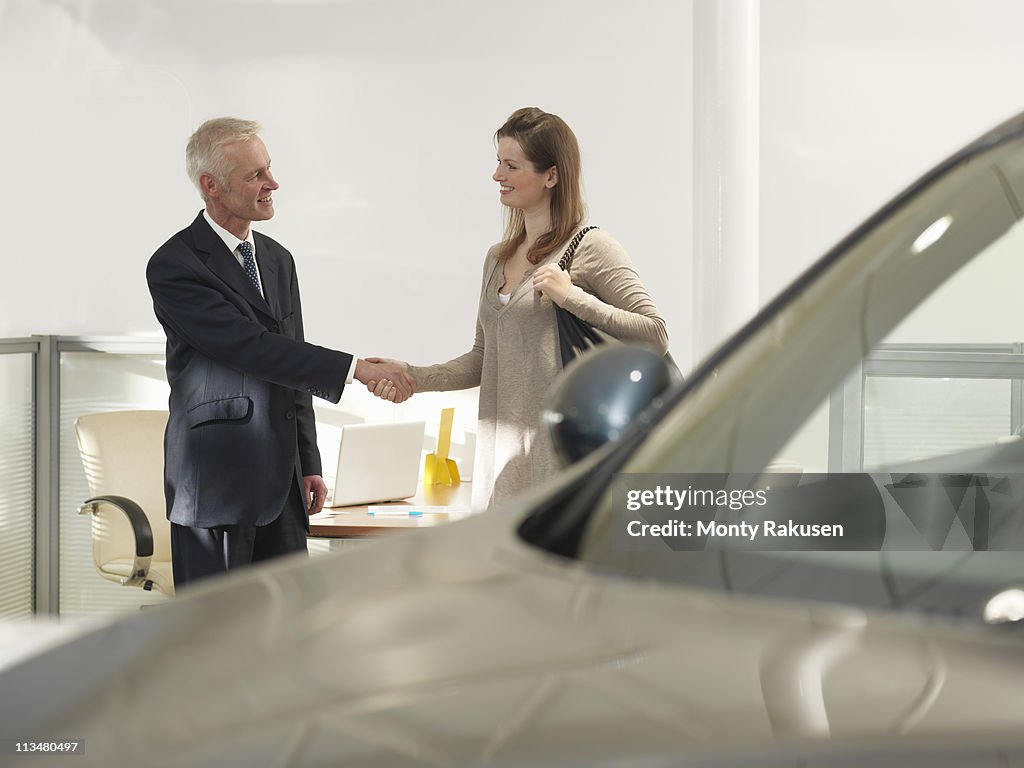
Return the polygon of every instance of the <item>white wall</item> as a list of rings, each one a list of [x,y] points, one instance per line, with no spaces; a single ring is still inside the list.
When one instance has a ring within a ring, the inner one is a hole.
[[[533,103],[566,116],[581,138],[592,221],[612,231],[630,250],[669,324],[673,351],[684,367],[691,363],[692,123],[692,3],[660,0],[596,7],[582,0],[526,0],[513,6],[488,0],[276,0],[0,0],[0,142],[5,149],[0,203],[5,214],[5,279],[0,285],[0,336],[158,332],[142,276],[146,258],[164,239],[189,221],[200,206],[182,171],[183,144],[190,131],[207,116],[230,113],[261,118],[282,187],[277,196],[278,216],[262,228],[290,247],[299,259],[310,339],[363,354],[386,354],[426,362],[461,353],[470,342],[482,253],[500,234],[500,209],[494,192],[492,132],[513,108]],[[858,2],[766,0],[761,9],[761,177],[760,296],[763,303],[873,210],[957,146],[1024,106],[1013,76],[1024,66],[1024,7],[1012,0],[869,0]]]
[[[182,171],[184,145],[190,132],[205,118],[228,113],[261,120],[279,182],[275,219],[258,228],[290,247],[299,264],[309,340],[360,354],[381,354],[427,363],[463,353],[472,342],[482,256],[502,231],[493,170],[493,132],[513,109],[532,104],[563,115],[581,140],[591,221],[609,230],[627,247],[667,321],[677,357],[688,359],[691,204],[691,84],[690,3],[661,0],[598,9],[583,0],[527,0],[514,4],[474,0],[367,0],[248,2],[236,0],[0,0],[0,145],[5,149],[0,204],[5,215],[5,278],[0,287],[0,335],[158,333],[144,279],[145,262],[157,246],[192,220],[201,204]]]
[[[864,219],[923,173],[971,139],[1024,108],[1024,90],[1015,83],[1024,66],[1021,32],[1024,27],[1024,6],[1014,0],[864,0],[849,2],[811,0],[765,0],[762,6],[761,157],[761,295],[763,303]]]

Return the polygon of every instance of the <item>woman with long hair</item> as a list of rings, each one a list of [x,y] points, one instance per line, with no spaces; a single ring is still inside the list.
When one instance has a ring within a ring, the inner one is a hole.
[[[419,391],[448,391],[480,386],[478,428],[473,483],[474,507],[491,506],[547,479],[559,468],[552,446],[540,423],[540,410],[551,384],[562,368],[554,308],[555,304],[620,340],[645,343],[663,352],[667,351],[666,326],[622,246],[602,229],[591,231],[580,241],[569,273],[559,268],[559,258],[584,224],[585,206],[582,198],[580,153],[575,135],[560,117],[532,107],[516,110],[496,132],[498,166],[493,175],[508,216],[503,239],[486,253],[474,344],[468,352],[443,364],[407,367]],[[371,383],[370,390],[386,398],[387,382]]]

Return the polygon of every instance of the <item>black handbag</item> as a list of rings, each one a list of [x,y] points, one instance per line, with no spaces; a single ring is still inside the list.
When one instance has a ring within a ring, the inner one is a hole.
[[[595,346],[615,338],[595,328],[566,309],[555,304],[554,308],[562,363],[564,368],[576,358]],[[568,271],[572,263],[577,247],[588,232],[599,227],[589,226],[580,230],[573,238],[558,263],[562,271]],[[664,356],[668,365],[673,369],[679,380],[683,379],[681,372],[669,352]]]
[[[587,322],[556,304],[554,307],[563,369],[575,358],[581,355],[590,348],[606,341],[606,336]],[[573,238],[559,262],[559,267],[564,271],[568,271],[579,243],[588,232],[598,227],[589,226],[580,230]]]

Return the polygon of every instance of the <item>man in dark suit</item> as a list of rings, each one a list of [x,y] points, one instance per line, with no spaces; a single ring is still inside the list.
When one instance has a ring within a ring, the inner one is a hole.
[[[311,394],[337,403],[348,380],[389,382],[384,396],[399,403],[413,393],[414,383],[398,366],[353,359],[352,355],[304,342],[299,290],[293,256],[277,242],[251,230],[250,223],[273,217],[273,193],[278,188],[257,123],[227,117],[206,121],[190,139],[186,152],[187,171],[207,204],[190,226],[170,238],[151,258],[146,273],[156,315],[166,333],[166,370],[170,386],[169,419],[165,437],[165,488],[176,588],[242,565],[306,549],[307,516],[321,510],[326,494],[316,436]]]

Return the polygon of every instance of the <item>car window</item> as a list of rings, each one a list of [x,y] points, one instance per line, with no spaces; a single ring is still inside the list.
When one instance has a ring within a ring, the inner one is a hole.
[[[1022,459],[1020,388],[1024,375],[1024,313],[1015,295],[1024,273],[1024,232],[1020,223],[1024,184],[1024,126],[1017,125],[1005,135],[986,139],[944,164],[858,229],[769,307],[724,351],[699,370],[680,400],[618,470],[621,475],[686,478],[714,474],[755,478],[787,472],[792,484],[844,482],[835,474],[869,470],[891,482],[894,473],[1020,471]],[[577,554],[583,561],[632,576],[665,580],[712,589],[854,604],[975,620],[992,591],[1021,578],[1018,552],[829,551],[775,552],[649,550],[632,546],[623,532],[637,514],[618,500],[611,484],[589,517]],[[831,498],[817,491],[806,498]]]
[[[1018,295],[1024,279],[1024,225],[1017,223],[948,279],[864,356],[837,388],[826,394],[800,429],[770,458],[769,465],[817,472],[888,471],[944,456],[1018,440],[1023,426],[1022,387],[1024,380],[1024,312]]]

